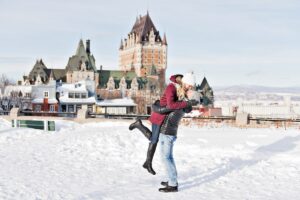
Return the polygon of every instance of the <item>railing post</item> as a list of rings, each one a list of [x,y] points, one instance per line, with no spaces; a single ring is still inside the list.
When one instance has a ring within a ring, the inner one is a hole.
[[[240,126],[244,126],[249,124],[249,114],[247,113],[237,113],[236,118],[236,124]]]
[[[48,131],[48,121],[46,120],[44,120],[44,131]]]
[[[84,107],[80,109],[77,111],[77,119],[78,119],[82,120],[87,119],[88,115],[88,112],[87,107]]]

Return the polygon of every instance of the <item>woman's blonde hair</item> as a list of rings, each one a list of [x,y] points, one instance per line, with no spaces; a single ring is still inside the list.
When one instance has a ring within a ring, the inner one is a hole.
[[[179,101],[186,99],[186,93],[183,87],[182,88],[182,84],[177,84],[177,88],[176,86],[177,92],[177,96]]]

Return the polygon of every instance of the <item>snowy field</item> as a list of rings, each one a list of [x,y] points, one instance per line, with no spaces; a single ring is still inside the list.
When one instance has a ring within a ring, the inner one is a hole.
[[[230,200],[253,199],[271,200],[278,199],[300,199],[300,130],[292,129],[288,130],[276,129],[240,129],[227,127],[219,128],[212,128],[180,127],[174,150],[175,158],[179,175],[179,192],[166,194],[157,192],[164,175],[159,152],[155,156],[153,166],[158,174],[154,176],[148,173],[142,167],[145,157],[148,141],[137,131],[130,132],[128,128],[129,122],[120,121],[84,124],[85,125],[62,121],[57,121],[58,130],[54,132],[47,132],[30,129],[11,129],[10,123],[0,118],[0,199],[23,200],[91,200],[125,200],[177,199],[181,200],[192,199],[198,200],[205,199],[226,199]]]

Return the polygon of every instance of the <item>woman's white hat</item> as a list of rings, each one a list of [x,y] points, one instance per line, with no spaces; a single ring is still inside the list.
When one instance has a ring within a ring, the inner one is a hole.
[[[182,77],[182,82],[188,85],[194,86],[196,81],[195,82],[195,77],[193,73],[191,72],[184,74],[183,79]]]

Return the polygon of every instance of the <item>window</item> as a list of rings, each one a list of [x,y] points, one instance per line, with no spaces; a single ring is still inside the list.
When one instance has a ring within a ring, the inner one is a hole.
[[[69,98],[74,98],[74,93],[69,93]]]
[[[74,105],[68,105],[68,112],[74,112]]]
[[[75,83],[75,88],[81,87],[83,85],[80,83],[76,84]]]
[[[81,105],[76,105],[76,111],[80,110],[82,107]]]
[[[31,94],[30,93],[26,93],[25,96],[26,98],[30,98],[31,96]]]
[[[80,93],[75,93],[75,98],[78,98],[76,99],[80,98]]]
[[[50,112],[55,112],[55,105],[50,105],[50,110],[49,108]]]
[[[34,111],[39,112],[41,111],[41,105],[35,105],[34,107]]]
[[[93,112],[93,105],[88,105],[88,110],[89,112]]]
[[[49,97],[49,93],[50,92],[46,91],[44,93],[44,98],[48,98]]]
[[[81,96],[81,98],[84,98],[82,99],[86,98],[87,98],[87,97],[86,93],[82,93]]]
[[[64,112],[66,112],[66,105],[62,105],[61,107],[61,111]]]

